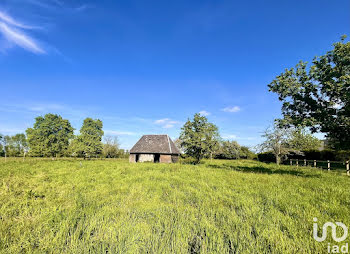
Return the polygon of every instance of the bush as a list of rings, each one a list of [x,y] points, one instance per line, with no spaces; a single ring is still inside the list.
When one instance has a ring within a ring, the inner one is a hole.
[[[302,151],[301,153],[297,153],[291,152],[288,155],[288,159],[298,159],[315,160],[319,160],[324,161],[328,160],[333,161],[343,161],[350,160],[350,150],[342,150],[338,151],[334,150],[328,150],[323,150],[322,151],[316,150],[312,150]]]
[[[350,150],[340,150],[342,151],[338,151],[336,155],[336,160],[339,161],[345,161],[350,160]]]
[[[182,157],[177,161],[181,164],[186,164],[195,165],[199,163],[198,160],[194,159],[196,158],[190,157]]]
[[[241,147],[241,152],[240,157],[243,159],[248,159],[253,160],[257,159],[257,154],[256,154],[249,149],[248,147],[242,146]]]
[[[259,153],[257,156],[259,161],[264,162],[276,162],[276,158],[274,154],[271,152],[262,152],[264,153]]]
[[[327,161],[325,160],[336,161],[343,161],[350,160],[350,151],[348,150],[343,150],[339,151],[333,150],[324,150],[320,151],[316,150],[308,150],[306,151],[302,151],[301,154],[290,153],[288,156],[288,159],[299,159],[316,160]]]

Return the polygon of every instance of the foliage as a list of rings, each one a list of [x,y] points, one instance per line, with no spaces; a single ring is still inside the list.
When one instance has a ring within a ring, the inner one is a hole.
[[[66,154],[70,139],[73,138],[73,128],[68,120],[63,119],[61,116],[53,114],[47,114],[43,117],[41,116],[36,118],[33,128],[28,128],[26,131],[28,142],[30,149],[30,154],[33,156],[47,157],[62,156]]]
[[[218,151],[215,156],[215,158],[224,159],[239,159],[241,156],[241,147],[238,143],[237,141],[221,141],[220,144]]]
[[[240,157],[242,159],[249,159],[254,160],[252,159],[257,159],[257,155],[248,148],[250,147],[245,146],[241,146]]]
[[[276,162],[276,157],[274,153],[269,151],[268,152],[264,152],[260,153],[257,154],[258,160],[262,162],[268,162],[268,163],[272,162]]]
[[[350,160],[350,150],[332,150],[326,149],[328,150],[321,150],[323,151],[315,150],[305,150],[300,154],[295,154],[291,153],[288,155],[288,159],[298,159],[315,160],[319,160],[324,161],[328,160],[333,161],[343,161]]]
[[[321,140],[315,137],[304,129],[302,128],[296,128],[291,131],[290,136],[287,142],[288,142],[288,147],[291,149],[300,151],[307,150],[318,150],[321,146]]]
[[[181,130],[182,130],[180,135],[181,145],[186,155],[187,155],[196,159],[197,163],[203,158],[207,156],[211,156],[217,148],[219,144],[220,138],[217,127],[212,123],[208,122],[207,118],[197,113],[194,116],[192,121],[189,119],[184,125]]]
[[[289,150],[288,149],[288,140],[289,130],[284,128],[280,128],[276,123],[272,128],[267,128],[262,136],[265,140],[261,145],[260,143],[260,148],[262,152],[267,151],[269,151],[273,153],[275,157],[277,165],[278,163],[279,165],[284,156],[288,154]]]
[[[350,226],[350,213],[349,178],[336,173],[300,167],[299,168],[244,160],[218,161],[204,161],[198,165],[164,164],[131,164],[126,160],[55,160],[30,158],[24,162],[20,159],[4,163],[0,158],[0,215],[0,253],[192,253],[274,253],[326,253],[328,243],[337,244],[330,236],[327,241],[317,243],[311,235],[313,218],[317,217],[320,225],[327,221],[338,221]]]
[[[221,141],[220,144],[219,148],[215,155],[215,158],[220,159],[255,159],[257,158],[256,154],[249,149],[250,148],[245,146],[241,146],[235,141]]]
[[[350,149],[350,46],[350,42],[345,43],[343,38],[341,42],[335,43],[333,49],[322,56],[314,58],[311,67],[307,69],[307,63],[300,61],[295,68],[287,69],[268,85],[270,90],[278,94],[281,101],[283,102],[282,111],[284,119],[280,120],[280,124],[284,126],[309,126],[312,132],[320,131],[327,134],[333,141],[335,148]]]
[[[182,142],[180,138],[176,138],[174,141],[175,146],[179,149],[181,153],[184,153],[184,151],[182,147]]]
[[[181,164],[185,164],[194,165],[198,164],[198,163],[197,159],[193,158],[194,157],[185,156],[181,156],[178,161]]]
[[[103,149],[103,145],[101,141],[104,133],[102,129],[103,125],[102,121],[98,119],[95,120],[91,118],[86,118],[84,121],[82,126],[80,130],[80,134],[72,141],[71,146],[71,151],[75,156],[80,157],[89,158],[97,156],[101,154]]]
[[[0,133],[0,156],[4,156],[5,155],[4,146],[4,142],[3,138],[4,138],[3,134]]]
[[[103,151],[102,153],[104,158],[115,158],[119,157],[120,153],[119,152],[119,147],[118,138],[116,137],[115,137],[108,136],[104,137]]]
[[[11,156],[15,157],[22,156],[26,153],[28,152],[28,147],[27,140],[25,134],[15,134],[17,135],[9,136],[4,136],[4,137],[6,144],[6,152],[7,156]]]

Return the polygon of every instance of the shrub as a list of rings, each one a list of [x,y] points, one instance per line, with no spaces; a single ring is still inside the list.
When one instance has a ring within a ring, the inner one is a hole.
[[[192,157],[182,157],[177,161],[181,164],[187,164],[194,165],[198,164],[198,160]]]
[[[274,154],[271,152],[262,152],[264,153],[259,153],[257,156],[259,161],[264,162],[276,162],[276,158]]]
[[[297,154],[292,152],[288,154],[288,159],[298,159],[315,160],[319,160],[324,161],[328,160],[333,161],[343,161],[350,160],[350,150],[342,150],[338,151],[334,150],[324,150],[320,151],[316,150],[307,150]]]

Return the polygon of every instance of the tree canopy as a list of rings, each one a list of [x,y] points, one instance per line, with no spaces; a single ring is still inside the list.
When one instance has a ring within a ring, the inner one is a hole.
[[[208,122],[207,118],[197,113],[194,116],[192,121],[189,119],[184,125],[181,130],[182,130],[179,138],[181,141],[181,146],[186,154],[196,159],[197,163],[206,156],[211,156],[214,151],[219,144],[220,138],[217,126],[212,123]]]
[[[288,140],[288,147],[291,149],[300,151],[313,150],[318,150],[321,146],[321,141],[306,130],[302,128],[296,128],[292,130],[291,130],[289,139]]]
[[[311,66],[307,69],[307,63],[300,61],[295,68],[287,69],[268,85],[270,91],[277,93],[279,96],[279,100],[283,101],[282,111],[284,118],[279,121],[281,126],[309,126],[312,132],[322,132],[327,134],[327,137],[334,141],[335,148],[350,149],[350,42],[345,42],[343,36],[341,41],[334,44],[334,48],[322,56],[314,58]]]
[[[90,158],[98,155],[102,153],[103,147],[101,140],[104,133],[102,129],[103,125],[102,121],[98,119],[95,120],[91,118],[86,118],[84,121],[82,126],[80,130],[80,134],[72,142],[71,147],[72,153],[79,157]]]
[[[73,130],[74,130],[69,121],[64,119],[60,116],[55,114],[46,114],[44,117],[40,116],[36,118],[33,128],[28,128],[26,131],[28,142],[30,149],[30,154],[33,156],[43,156],[48,157],[61,156],[65,155],[69,144],[69,140],[73,137]]]
[[[271,151],[275,156],[277,165],[278,163],[279,165],[283,157],[289,153],[288,142],[288,129],[282,128],[276,124],[271,128],[267,128],[262,136],[265,139],[261,145],[260,143],[260,149],[263,151]]]
[[[228,140],[220,142],[219,148],[216,155],[216,158],[227,159],[240,159],[241,155],[241,146],[239,145],[237,141],[229,141]]]
[[[117,158],[119,155],[119,144],[118,139],[117,137],[107,136],[105,138],[104,136],[103,152],[103,156],[107,158]]]
[[[21,133],[11,136],[7,135],[8,136],[4,136],[4,138],[6,141],[6,152],[8,156],[13,156],[15,157],[22,156],[28,151],[28,147],[27,140],[25,134]]]

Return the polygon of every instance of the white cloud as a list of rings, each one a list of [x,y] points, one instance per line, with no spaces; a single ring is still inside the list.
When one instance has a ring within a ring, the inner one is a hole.
[[[107,135],[113,135],[128,136],[132,136],[137,135],[137,134],[133,132],[123,131],[116,131],[110,130],[106,130],[103,132]]]
[[[168,129],[170,128],[173,128],[175,126],[172,124],[167,124],[162,127]]]
[[[199,114],[201,114],[203,116],[207,116],[211,115],[211,113],[207,111],[203,110],[204,111],[200,111]]]
[[[232,113],[240,111],[242,109],[238,106],[234,106],[230,107],[227,107],[222,109],[222,111]]]
[[[226,139],[237,139],[237,136],[233,134],[227,134],[229,135],[224,135],[223,138]]]
[[[0,134],[4,134],[11,135],[19,133],[25,133],[25,129],[20,129],[12,128],[14,129],[9,128],[5,129],[7,128],[0,128]]]
[[[234,134],[227,134],[222,136],[224,137],[222,138],[229,140],[235,140],[248,141],[257,140],[257,138],[255,137],[240,137]]]
[[[173,128],[173,127],[180,122],[172,120],[169,118],[163,118],[165,119],[161,119],[154,121],[155,124],[160,125],[164,128],[169,129],[169,128]]]
[[[5,13],[0,11],[0,32],[7,41],[12,44],[16,45],[33,53],[38,54],[44,54],[46,53],[44,49],[31,37],[24,33],[23,29],[34,29],[35,27],[28,26],[17,21],[9,15]]]
[[[13,26],[25,29],[32,29],[36,27],[34,27],[25,25],[19,22],[14,20],[12,17],[5,13],[1,11],[0,12],[0,20],[1,20],[6,23]]]
[[[40,104],[38,105],[29,106],[28,109],[28,110],[32,111],[45,113],[46,112],[54,110],[54,111],[61,110],[65,109],[65,106],[58,104]]]

